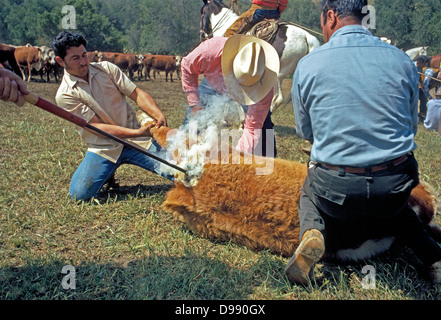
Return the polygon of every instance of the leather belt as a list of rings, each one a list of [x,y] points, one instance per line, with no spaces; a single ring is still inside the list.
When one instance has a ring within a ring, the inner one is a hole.
[[[341,166],[333,165],[325,163],[320,163],[320,165],[326,168],[337,171],[344,171],[345,173],[349,173],[362,174],[371,172],[371,173],[380,171],[388,169],[388,168],[397,166],[404,162],[411,157],[409,156],[411,155],[406,154],[402,156],[393,160],[389,161],[376,165],[373,166],[360,168],[360,167]]]

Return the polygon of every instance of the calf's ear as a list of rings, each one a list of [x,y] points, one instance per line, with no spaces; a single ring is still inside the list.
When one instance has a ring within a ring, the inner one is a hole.
[[[175,187],[167,192],[165,200],[162,205],[163,209],[169,212],[173,213],[174,216],[183,222],[184,222],[184,216],[190,214],[194,211],[195,201],[194,197],[191,191],[182,184],[183,183],[176,182]]]

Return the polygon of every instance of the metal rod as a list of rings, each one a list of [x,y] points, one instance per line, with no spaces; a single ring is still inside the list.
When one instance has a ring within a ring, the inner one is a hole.
[[[122,144],[146,155],[173,168],[180,171],[186,174],[186,170],[178,166],[173,164],[162,158],[154,154],[139,146],[112,135],[93,126],[87,123],[85,127],[107,137],[116,141]]]

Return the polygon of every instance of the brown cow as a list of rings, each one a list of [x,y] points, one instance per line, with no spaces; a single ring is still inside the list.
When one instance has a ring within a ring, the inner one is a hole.
[[[181,80],[181,70],[180,65],[182,58],[182,56],[176,56],[176,74],[179,80]],[[156,74],[160,75],[160,71],[155,69],[153,71],[153,76],[155,80],[156,78]]]
[[[143,70],[145,70],[144,74],[145,78],[146,81],[148,77],[151,81],[150,73],[151,67],[152,60],[151,62],[153,55],[151,54],[146,54],[145,56],[144,54],[143,64],[141,70],[145,69]],[[138,71],[138,79],[140,73]],[[141,77],[142,75],[142,71],[141,72]]]
[[[437,55],[430,57],[430,66],[437,69],[440,69],[441,61],[441,54]]]
[[[150,74],[150,70],[159,71],[164,71],[166,74],[166,81],[168,81],[168,76],[170,73],[170,81],[173,82],[172,73],[180,68],[180,58],[178,62],[177,56],[163,55],[146,55],[144,61],[144,66],[146,70],[146,78],[151,79]]]
[[[209,239],[231,242],[245,246],[252,250],[267,250],[285,257],[291,257],[299,245],[299,218],[297,210],[304,181],[307,174],[307,165],[289,160],[263,158],[232,151],[231,147],[228,143],[224,146],[230,152],[220,152],[216,141],[214,150],[204,145],[203,149],[207,156],[198,164],[203,165],[203,170],[197,170],[196,181],[192,183],[192,179],[181,174],[176,175],[175,184],[167,193],[162,207],[188,226],[193,233]],[[395,239],[387,230],[380,234],[375,232],[357,240],[342,236],[345,241],[339,248],[329,249],[325,252],[324,261],[347,263],[359,263],[385,252],[390,248]],[[432,221],[437,212],[438,204],[432,188],[425,183],[420,183],[412,192],[409,203],[423,223],[426,230],[436,242],[441,243],[441,227]],[[167,152],[177,160],[181,160],[181,150],[177,150],[173,145],[178,139],[178,144],[190,147],[190,143],[185,134],[181,136],[178,131],[163,126],[151,129],[152,137],[164,148],[172,146]],[[436,283],[438,275],[433,273],[434,268],[423,274]],[[139,115],[136,116],[141,125],[148,125],[155,120],[141,122]],[[262,169],[271,169],[265,174],[257,174]],[[340,234],[334,233],[327,236],[339,238]],[[189,173],[194,168],[186,166]],[[272,161],[273,165],[268,168],[267,164]]]
[[[112,63],[118,66],[122,71],[128,71],[129,77],[132,81],[134,72],[138,71],[140,66],[139,60],[136,54],[130,53],[126,53],[104,52],[98,52],[98,61],[107,61]]]
[[[99,57],[98,56],[99,52],[97,51],[93,51],[95,52],[87,52],[88,58],[90,63],[91,62],[97,62],[99,61]]]
[[[190,228],[196,234],[214,240],[231,241],[254,250],[268,249],[275,253],[287,257],[291,257],[299,244],[299,219],[297,209],[304,180],[307,174],[307,165],[292,161],[277,158],[273,159],[251,156],[246,157],[243,153],[233,152],[228,143],[224,148],[216,144],[214,149],[205,148],[207,157],[202,157],[203,170],[193,170],[200,175],[186,177],[177,173],[174,187],[167,192],[163,207]],[[386,231],[382,236],[378,234],[354,241],[348,239],[344,247],[326,253],[326,258],[345,262],[352,261],[358,262],[372,257],[388,250],[395,239]],[[408,203],[414,209],[427,231],[437,243],[441,243],[441,227],[433,221],[438,209],[438,203],[433,188],[422,181],[412,192]],[[164,126],[151,129],[152,137],[165,149],[177,141],[190,148],[186,135],[179,135],[178,131]],[[177,150],[174,145],[167,152],[176,160],[180,160],[182,150]],[[156,122],[152,119],[143,120],[139,111],[137,117],[139,124],[145,126]],[[257,174],[266,170],[267,174]],[[190,165],[187,169],[194,169]]]
[[[21,76],[22,74],[20,68],[17,63],[14,55],[16,48],[13,46],[8,45],[4,44],[0,44],[0,63],[4,64],[5,67],[8,67],[12,69],[17,75]]]
[[[26,80],[25,74],[23,69],[27,68],[28,73],[28,77],[27,81],[29,82],[31,78],[32,72],[33,69],[39,72],[41,71],[45,62],[50,60],[49,52],[51,49],[47,47],[41,47],[41,48],[33,46],[25,46],[23,47],[17,47],[14,54],[16,60],[22,71],[23,80]]]

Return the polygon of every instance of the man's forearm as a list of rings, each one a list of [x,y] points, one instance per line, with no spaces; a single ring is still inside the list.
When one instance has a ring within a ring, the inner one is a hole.
[[[107,133],[115,136],[122,139],[130,138],[134,138],[138,137],[143,136],[143,134],[140,129],[132,129],[119,126],[115,125],[100,123],[88,123],[91,125]]]
[[[151,117],[159,122],[166,122],[165,117],[163,113],[156,104],[152,97],[147,93],[144,91],[139,89],[135,89],[135,90],[131,97],[142,110],[151,116]],[[161,123],[161,125],[166,125],[166,123]]]

